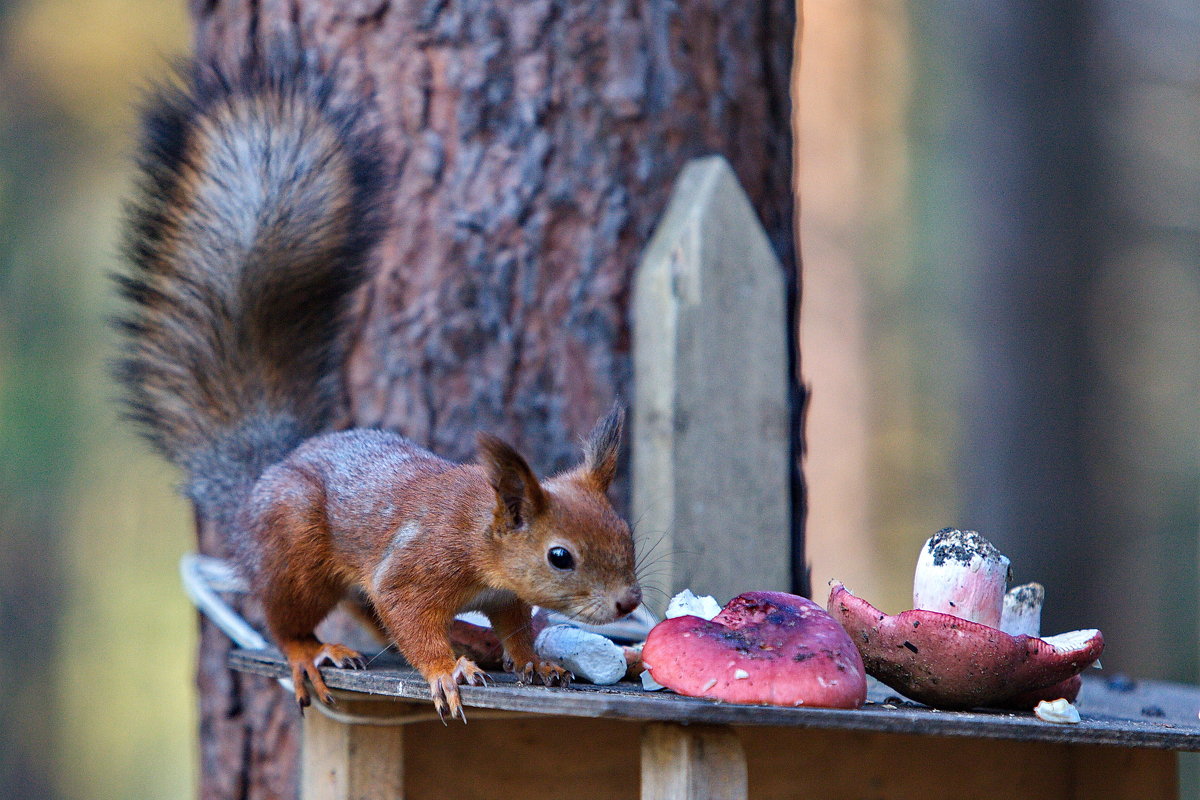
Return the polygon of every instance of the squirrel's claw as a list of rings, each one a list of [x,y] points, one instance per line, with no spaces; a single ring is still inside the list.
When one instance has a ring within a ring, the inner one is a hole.
[[[463,655],[458,659],[450,673],[436,676],[429,680],[430,693],[436,710],[442,722],[446,725],[446,715],[449,714],[450,719],[459,718],[465,724],[467,720],[458,687],[459,684],[478,686],[484,686],[490,679],[487,673]]]
[[[527,662],[524,666],[518,669],[513,665],[512,671],[516,678],[518,685],[532,685],[535,672],[533,662]]]
[[[366,669],[366,661],[359,652],[339,644],[325,644],[313,659],[314,665],[327,664],[338,668],[349,669]]]
[[[565,687],[569,686],[574,676],[571,672],[560,666],[551,662],[540,662],[537,667],[537,672],[543,684],[547,686],[560,686]]]
[[[519,684],[530,685],[539,682],[546,686],[569,686],[574,677],[571,672],[552,662],[545,661],[536,663],[528,662],[519,670],[514,670]]]
[[[306,684],[306,679],[310,681],[319,699],[327,705],[332,706],[337,704],[323,679],[319,670],[312,660],[296,660],[291,663],[292,679],[297,704],[302,714],[304,709],[311,704],[311,697]]]
[[[368,667],[365,658],[361,655],[356,653],[355,655],[345,657],[339,662],[334,665],[340,668],[355,670],[364,670]]]
[[[446,724],[446,713],[451,719],[458,717],[465,725],[467,721],[462,704],[457,682],[453,674],[448,673],[430,678],[429,683],[431,698],[441,721]]]
[[[311,705],[311,698],[306,681],[310,683],[319,700],[327,706],[335,706],[336,702],[325,682],[318,666],[323,663],[342,668],[361,668],[365,666],[362,657],[358,652],[339,644],[325,644],[315,641],[288,642],[281,646],[289,662],[296,701],[302,714],[305,707]]]
[[[485,686],[491,678],[471,660],[464,656],[460,656],[451,675],[457,684],[477,686]]]

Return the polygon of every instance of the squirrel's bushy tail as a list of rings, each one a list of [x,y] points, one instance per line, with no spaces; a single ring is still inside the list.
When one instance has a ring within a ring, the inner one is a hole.
[[[334,103],[333,84],[294,56],[251,58],[234,75],[203,64],[184,68],[179,86],[157,90],[146,107],[136,194],[127,211],[128,273],[116,279],[129,302],[118,324],[125,337],[116,375],[124,385],[127,410],[149,441],[188,473],[187,491],[203,516],[225,524],[260,474],[304,439],[326,428],[338,401],[344,335],[342,322],[349,296],[366,276],[365,264],[382,228],[381,172],[374,135],[362,118],[360,102]]]

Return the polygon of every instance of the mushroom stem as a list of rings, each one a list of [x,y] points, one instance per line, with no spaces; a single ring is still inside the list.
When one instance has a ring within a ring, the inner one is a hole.
[[[925,543],[920,554],[914,576],[914,608],[948,614],[996,628],[1000,627],[1001,615],[1010,562],[989,542],[976,532],[947,528],[939,531]]]
[[[535,639],[535,650],[539,658],[557,663],[571,671],[577,677],[597,685],[609,685],[615,683],[623,677],[628,666],[625,653],[620,646],[603,636],[566,625],[556,625],[544,629]]]
[[[1011,588],[1004,597],[1002,614],[999,627],[1003,632],[1014,636],[1023,634],[1033,637],[1040,636],[1040,618],[1045,595],[1044,586],[1035,582]]]

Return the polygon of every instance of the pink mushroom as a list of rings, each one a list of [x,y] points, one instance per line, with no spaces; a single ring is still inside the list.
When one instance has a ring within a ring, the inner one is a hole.
[[[832,581],[828,607],[831,614],[844,626],[862,655],[867,672],[889,686],[919,702],[945,709],[963,709],[981,706],[1030,707],[1051,694],[1073,700],[1080,684],[1072,679],[1098,659],[1105,644],[1099,630],[1083,630],[1046,638],[1007,634],[1002,630],[947,614],[920,609],[889,616],[847,590],[839,581]]]
[[[642,653],[644,665],[656,681],[680,694],[717,699],[733,703],[842,708],[858,708],[866,699],[866,682],[861,657],[843,628],[817,604],[805,598],[778,592],[749,592],[734,598],[710,621],[694,616],[681,616],[661,622],[650,632]]]

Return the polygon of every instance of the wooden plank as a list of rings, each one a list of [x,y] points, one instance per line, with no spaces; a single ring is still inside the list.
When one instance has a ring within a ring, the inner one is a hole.
[[[1200,751],[1199,688],[1144,680],[1128,691],[1112,691],[1104,681],[1088,677],[1081,699],[1082,724],[1057,725],[1041,722],[1028,712],[940,712],[912,704],[882,702],[891,694],[886,688],[872,688],[869,705],[859,710],[845,710],[734,705],[676,695],[669,692],[646,692],[629,682],[603,688],[580,683],[568,689],[515,685],[509,675],[493,674],[496,686],[461,688],[465,706],[550,715],[713,724],[764,725],[819,729],[841,729],[893,733],[1088,744],[1143,748]],[[415,671],[383,656],[376,659],[368,671],[325,669],[326,681],[331,687],[387,696],[428,701],[428,686]],[[277,654],[238,651],[231,658],[230,665],[243,671],[284,678],[289,670]],[[1139,708],[1136,717],[1114,713],[1111,705],[1120,702],[1122,708]],[[1155,716],[1140,714],[1142,702]]]
[[[731,728],[720,726],[685,726],[673,723],[650,723],[643,728],[641,754],[641,800],[744,800],[748,797],[746,760],[740,741]]]
[[[869,797],[876,800],[1009,800],[1013,798],[1038,798],[1042,800],[1175,800],[1175,754],[1166,751],[1128,750],[1035,742],[997,741],[841,731],[835,732],[771,728],[738,728],[746,754],[750,779],[750,797],[754,800],[794,800],[801,798]]]
[[[360,724],[347,724],[332,718],[313,707],[305,715],[303,726],[300,797],[304,800],[401,800],[404,796],[404,728],[399,726]],[[338,704],[340,713],[354,714],[362,703],[343,700]]]
[[[1082,747],[1070,748],[1073,793],[1068,800],[1094,800],[1098,798],[1132,798],[1150,800],[1177,800],[1179,796],[1178,756],[1173,752],[1142,750],[1117,750]]]
[[[639,547],[649,554],[654,567],[646,571],[647,602],[661,614],[669,596],[687,587],[723,602],[748,588],[790,591],[792,586],[790,467],[786,301],[783,272],[754,211],[728,163],[719,155],[690,161],[681,174],[670,203],[634,276],[633,518],[638,519]]]
[[[869,797],[875,800],[957,800],[965,795],[977,800],[1009,800],[1014,797],[1035,797],[1056,800],[1103,798],[1110,800],[1166,800],[1175,798],[1175,755],[1166,751],[1131,750],[1042,743],[890,734],[843,730],[753,727],[734,727],[745,756],[749,800],[795,800],[805,798]],[[403,726],[404,797],[408,800],[487,800],[532,794],[576,800],[627,800],[638,795],[641,723],[624,720],[529,716],[504,720],[472,718],[468,725],[424,721]],[[397,728],[364,727],[358,736],[392,736]]]
[[[524,719],[479,720],[472,716],[467,726],[457,722],[446,727],[435,721],[405,727],[406,800],[494,800],[498,798],[568,798],[572,800],[628,800],[638,795],[639,724],[625,721],[548,717],[528,714]]]

